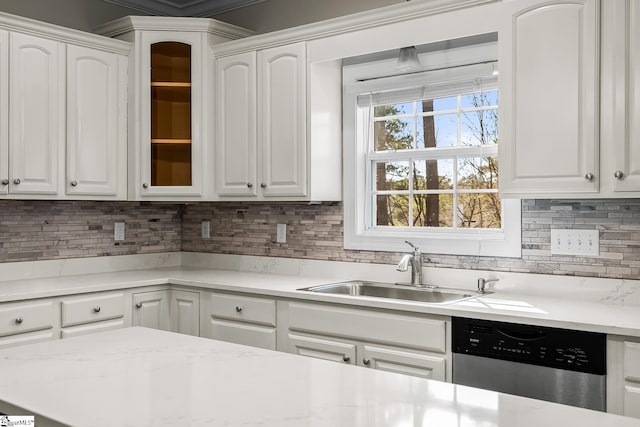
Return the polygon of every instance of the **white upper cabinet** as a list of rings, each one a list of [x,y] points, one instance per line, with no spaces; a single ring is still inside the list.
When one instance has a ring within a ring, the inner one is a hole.
[[[126,84],[127,58],[121,55],[88,48],[70,45],[67,52],[67,195],[101,196],[126,199]]]
[[[127,64],[130,45],[127,43],[6,14],[0,13],[0,194],[4,198],[29,199],[89,199],[100,200],[113,199],[126,200],[126,156]]]
[[[216,181],[217,193],[222,196],[257,196],[257,167],[256,158],[257,154],[256,103],[256,53],[252,51],[218,59],[216,63],[216,97],[217,101],[216,116]]]
[[[9,49],[8,32],[0,29],[0,195],[4,195],[8,194],[9,184],[8,153],[8,143],[9,139],[8,126],[9,90],[9,66],[8,55]]]
[[[65,127],[65,46],[60,42],[30,35],[10,32],[9,62],[10,66],[9,122],[9,192],[13,194],[43,194],[55,196],[60,194],[63,178]]]
[[[506,197],[586,197],[598,195],[600,181],[599,172],[599,0],[560,1],[517,0],[503,3],[502,26],[499,33],[500,93],[500,138],[501,196]]]
[[[307,118],[306,97],[306,43],[299,43],[258,51],[259,130],[258,137],[261,142],[259,149],[261,186],[262,195],[267,196],[286,197],[305,196],[307,191],[306,178],[307,169],[306,164],[306,122]]]
[[[129,198],[137,200],[204,200],[214,192],[213,148],[214,128],[208,123],[213,121],[213,115],[210,111],[213,95],[210,63],[208,59],[212,45],[253,34],[244,29],[207,18],[132,17],[116,20],[97,29],[100,34],[116,37],[133,43],[134,47],[129,66],[129,84],[132,89],[129,98]]]
[[[640,197],[640,6],[637,1],[629,0],[603,2],[602,19],[602,114],[601,126],[603,166],[601,170],[604,191],[614,197]]]
[[[246,199],[304,199],[307,195],[307,137],[306,133],[307,103],[306,44],[301,42],[293,44],[221,57],[216,62],[217,85],[216,100],[217,133],[216,138],[216,187],[219,196],[242,196]]]

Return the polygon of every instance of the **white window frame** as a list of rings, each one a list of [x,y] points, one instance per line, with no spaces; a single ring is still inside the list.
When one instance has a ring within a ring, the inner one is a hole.
[[[394,90],[420,86],[426,82],[449,81],[457,75],[454,67],[467,64],[493,63],[497,57],[495,42],[423,54],[419,58],[422,64],[429,64],[430,69],[450,68],[446,70],[398,75],[395,69],[396,61],[392,59],[352,65],[343,67],[343,88],[344,212],[344,249],[390,251],[405,251],[409,248],[404,241],[409,240],[426,253],[458,255],[512,257],[521,257],[521,204],[519,200],[502,199],[502,229],[444,228],[431,227],[417,228],[371,227],[370,191],[371,181],[369,162],[377,157],[392,158],[397,155],[406,158],[412,155],[403,152],[378,154],[370,151],[369,128],[358,129],[358,124],[370,123],[370,117],[364,117],[365,109],[357,107],[357,96],[387,90]],[[486,155],[496,156],[499,146],[464,147],[465,154],[458,148],[457,155],[464,156],[468,153],[480,157]],[[438,149],[442,156],[450,158],[454,150]],[[469,72],[460,67],[462,73]]]

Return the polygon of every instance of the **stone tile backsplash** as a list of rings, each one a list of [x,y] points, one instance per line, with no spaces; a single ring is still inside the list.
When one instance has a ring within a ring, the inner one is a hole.
[[[441,267],[597,277],[640,279],[640,199],[619,200],[522,200],[522,258],[507,258],[424,254],[427,265]],[[183,235],[182,250],[186,251],[301,258],[391,264],[397,263],[401,255],[397,253],[343,250],[342,245],[342,205],[338,203],[317,205],[287,203],[271,204],[249,203],[200,203],[186,206],[183,217]],[[567,228],[598,229],[600,236],[600,257],[550,256],[550,228]],[[287,223],[287,244],[275,243],[276,223]],[[201,220],[211,220],[211,239],[201,239]]]
[[[123,255],[175,251],[179,251],[181,247],[181,222],[183,205],[128,202],[61,201],[23,201],[5,200],[0,202],[0,262],[27,261],[113,255]],[[121,242],[114,242],[114,222],[125,222],[125,240]]]
[[[385,252],[343,250],[342,245],[342,203],[312,205],[293,203],[208,203],[180,204],[141,202],[45,201],[0,200],[0,262],[25,261],[177,251],[186,251],[299,258],[387,264],[396,264],[402,254]],[[523,200],[522,205],[522,258],[505,258],[425,254],[426,265],[442,267],[597,277],[640,279],[640,199],[623,200]],[[550,228],[579,228],[600,230],[600,257],[550,256]],[[126,222],[125,242],[116,243],[113,239],[114,222]],[[287,244],[275,243],[277,223],[287,223]],[[211,239],[201,239],[201,220],[211,220]]]

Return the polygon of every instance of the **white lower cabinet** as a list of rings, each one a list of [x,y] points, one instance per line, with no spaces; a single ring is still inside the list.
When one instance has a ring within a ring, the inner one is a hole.
[[[451,377],[450,360],[450,344],[446,333],[450,326],[450,319],[446,317],[408,314],[381,310],[360,309],[320,304],[283,301],[278,309],[279,317],[279,349],[291,353],[382,370],[450,382]]]
[[[131,325],[131,318],[127,315],[125,293],[123,292],[110,292],[68,297],[63,297],[60,302],[61,312],[61,338],[67,338],[80,335],[126,327]]]
[[[276,301],[269,298],[214,292],[203,294],[202,325],[201,336],[214,339],[274,350],[276,349]]]
[[[636,418],[640,418],[640,338],[636,338],[617,336],[608,336],[607,363],[607,411],[609,412]]]
[[[169,290],[160,290],[158,291],[152,291],[135,293],[132,298],[133,306],[132,325],[164,330],[169,330]]]
[[[21,302],[13,302],[0,304],[0,348],[23,344],[49,340],[57,338],[57,321],[56,308],[53,300],[46,299]]]
[[[196,292],[174,289],[170,291],[170,302],[169,306],[170,330],[174,332],[196,336],[200,336],[200,318],[199,314],[200,308],[200,294]]]

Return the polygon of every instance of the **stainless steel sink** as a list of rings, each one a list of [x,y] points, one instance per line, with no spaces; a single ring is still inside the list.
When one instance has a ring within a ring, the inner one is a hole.
[[[361,281],[356,281],[358,280],[324,285],[320,285],[299,289],[297,290],[329,294],[356,296],[384,298],[393,299],[415,301],[433,304],[448,304],[476,297],[481,294],[463,290],[444,288],[418,288],[414,287],[381,282]]]

